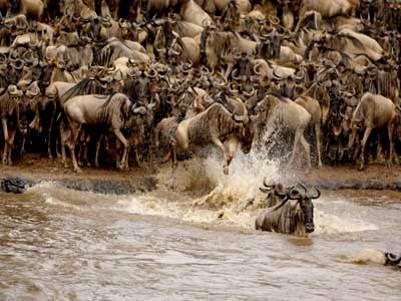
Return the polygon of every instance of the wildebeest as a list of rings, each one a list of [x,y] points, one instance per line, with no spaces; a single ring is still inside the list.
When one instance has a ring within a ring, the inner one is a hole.
[[[81,171],[76,160],[75,153],[75,148],[78,136],[82,126],[102,126],[107,130],[111,130],[124,146],[124,152],[119,165],[120,169],[128,169],[128,164],[127,160],[128,156],[129,144],[127,140],[122,134],[121,129],[124,125],[126,119],[132,114],[137,114],[143,112],[143,107],[136,107],[126,95],[121,93],[117,93],[109,96],[93,95],[88,95],[76,96],[70,99],[63,105],[64,113],[68,121],[71,132],[71,138],[68,146],[71,154],[74,171],[79,172]]]
[[[365,249],[356,256],[353,260],[353,262],[359,262],[368,263],[370,262],[383,265],[397,267],[401,270],[401,253],[397,255],[391,252],[381,250],[377,249]]]
[[[20,109],[24,109],[24,106],[20,107],[23,102],[22,100],[23,92],[14,85],[10,85],[8,88],[3,90],[0,94],[0,112],[5,144],[3,154],[2,163],[12,165],[12,150],[14,145],[14,141],[16,134],[18,130],[27,130],[20,124],[20,113]]]
[[[364,168],[365,157],[364,153],[365,147],[372,130],[374,129],[387,127],[387,131],[389,142],[389,159],[392,163],[393,155],[393,135],[396,117],[395,105],[391,100],[383,96],[369,93],[365,93],[353,114],[351,122],[351,133],[348,146],[349,150],[352,150],[359,129],[364,129],[364,134],[361,143],[361,149],[359,170]]]
[[[214,103],[204,111],[195,116],[182,121],[178,126],[176,132],[173,150],[173,162],[176,163],[176,149],[186,150],[192,145],[202,146],[211,143],[215,145],[221,150],[224,160],[223,171],[225,175],[229,173],[228,167],[239,145],[242,145],[243,150],[250,152],[250,145],[252,145],[253,135],[249,118],[245,105],[243,105],[243,112],[234,111],[232,114],[226,107],[219,103]]]
[[[264,210],[257,218],[255,222],[255,226],[257,230],[289,234],[293,234],[299,236],[305,236],[309,233],[313,232],[315,228],[313,218],[313,214],[314,206],[312,200],[320,197],[320,192],[316,187],[309,191],[303,184],[297,184],[296,186],[288,188],[284,192],[279,195],[284,197],[277,204]]]
[[[320,168],[322,167],[321,150],[321,126],[323,117],[322,116],[322,112],[321,107],[318,101],[315,99],[311,97],[307,96],[302,96],[298,98],[294,101],[303,107],[310,113],[311,117],[311,121],[312,125],[314,128],[316,139],[316,148],[318,163],[318,167]]]
[[[274,132],[285,129],[292,130],[295,134],[292,155],[287,166],[289,166],[293,163],[297,154],[300,144],[304,148],[307,158],[308,169],[311,169],[310,146],[304,136],[304,132],[311,120],[311,116],[305,108],[287,98],[278,98],[273,95],[268,95],[256,105],[256,111],[260,113],[256,121],[258,130],[256,133],[256,138],[259,143],[264,142],[270,142]]]

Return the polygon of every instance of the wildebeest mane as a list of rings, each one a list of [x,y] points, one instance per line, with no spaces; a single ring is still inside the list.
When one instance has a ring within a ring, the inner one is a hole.
[[[123,125],[127,116],[122,116],[121,112],[121,108],[124,103],[125,99],[124,97],[123,99],[124,94],[119,93],[115,93],[109,96],[109,97],[104,104],[100,107],[98,119],[100,123],[105,124],[112,125],[115,117],[123,117],[123,121],[122,119]]]
[[[2,96],[7,92],[7,88],[5,88],[0,92],[0,96]]]
[[[64,94],[60,96],[60,103],[64,103],[69,99],[75,96],[81,95],[90,94],[91,83],[93,82],[93,79],[89,78],[85,78],[65,92]]]

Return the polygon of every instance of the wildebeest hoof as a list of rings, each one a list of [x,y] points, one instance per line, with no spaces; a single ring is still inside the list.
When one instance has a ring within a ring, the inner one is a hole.
[[[229,173],[229,168],[230,167],[227,166],[223,167],[223,171],[224,175],[228,175]]]
[[[75,172],[79,174],[82,173],[82,169],[78,167],[74,169]]]

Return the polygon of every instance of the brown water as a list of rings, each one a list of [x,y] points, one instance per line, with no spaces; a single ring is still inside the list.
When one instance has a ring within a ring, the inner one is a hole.
[[[198,165],[186,166],[174,180],[176,191],[167,188],[172,183],[171,173],[161,170],[160,179],[164,181],[159,190],[145,195],[109,196],[68,190],[51,183],[45,183],[31,189],[24,195],[0,194],[0,300],[296,300],[401,300],[401,273],[397,269],[371,264],[351,264],[347,259],[368,248],[386,249],[401,252],[400,194],[365,191],[324,192],[322,198],[315,202],[315,217],[316,231],[307,239],[253,231],[253,222],[258,209],[244,210],[242,204],[249,196],[261,196],[255,193],[262,174],[273,178],[278,171],[270,166],[249,169],[247,163],[234,164],[231,176],[224,178],[211,160],[202,166],[208,171],[201,173]],[[195,206],[194,203],[216,206]],[[217,218],[223,212],[223,218]]]

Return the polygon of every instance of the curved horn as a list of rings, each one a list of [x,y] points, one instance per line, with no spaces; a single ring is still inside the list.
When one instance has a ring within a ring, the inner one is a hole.
[[[392,253],[386,253],[386,256],[390,263],[391,262],[396,264],[399,263],[401,260],[401,253],[400,255],[396,255]]]
[[[278,25],[280,23],[280,19],[276,16],[270,16],[272,17],[268,17],[270,18],[268,19],[271,24],[274,25]]]
[[[11,65],[14,69],[19,70],[21,70],[24,66],[24,61],[20,59],[16,59],[18,60],[15,60],[15,62],[11,63]]]
[[[278,80],[283,80],[283,77],[279,76],[276,72],[276,69],[273,69],[272,75],[273,73],[273,79]]]
[[[244,96],[249,97],[251,97],[255,95],[256,91],[256,90],[253,86],[252,89],[250,93],[244,92],[246,91],[243,92]]]
[[[232,116],[233,120],[238,123],[244,123],[246,119],[246,116],[240,116],[234,113]]]
[[[33,60],[34,60],[32,51],[28,51],[30,50],[26,51],[25,51],[23,55],[22,56],[22,57],[25,61],[29,63],[33,62]]]
[[[311,199],[318,199],[321,195],[321,193],[319,189],[315,187],[312,187],[312,188],[315,192],[315,194],[311,194],[309,190],[307,193],[307,197]]]
[[[295,187],[291,188],[289,195],[289,198],[292,200],[299,200],[305,197],[307,191],[304,185],[301,184],[297,184]],[[298,187],[302,188],[304,191],[303,195],[300,191],[299,191]]]
[[[128,28],[127,22],[122,18],[121,17],[118,21],[119,27],[122,28]]]
[[[270,190],[275,188],[275,185],[274,184],[272,185],[267,184],[267,181],[266,176],[263,181],[263,186],[268,189]]]
[[[258,68],[262,65],[259,61],[258,63],[254,64],[253,69],[253,73],[254,71],[255,75],[262,76],[262,73],[258,71]]]
[[[144,72],[147,77],[154,78],[158,75],[158,73],[155,69],[151,68],[150,67],[150,72],[144,71],[146,72]]]
[[[211,72],[209,68],[207,66],[203,65],[201,68],[201,73],[207,75],[209,75]]]
[[[301,75],[297,77],[297,76],[294,75],[294,79],[297,80],[301,80],[305,78],[305,73],[302,69],[301,71]]]
[[[239,80],[240,79],[239,75],[238,77],[234,75],[240,71],[236,68],[236,70],[235,68],[231,74],[231,75],[234,80]]]

